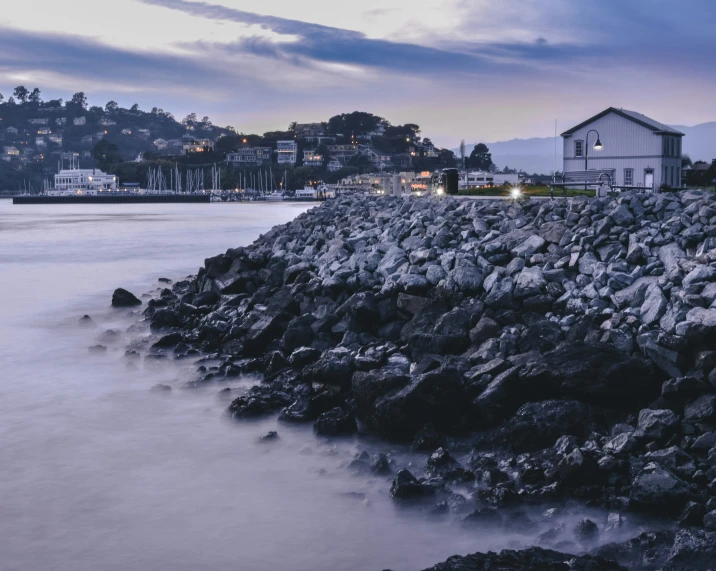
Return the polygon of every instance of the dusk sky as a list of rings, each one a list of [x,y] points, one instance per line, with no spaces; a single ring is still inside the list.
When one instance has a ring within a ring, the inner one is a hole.
[[[5,2],[0,17],[0,92],[8,98],[16,84],[40,88],[44,98],[69,97],[76,91],[85,91],[91,105],[103,105],[112,98],[127,108],[136,102],[145,110],[157,105],[180,118],[191,112],[248,133],[285,128],[292,121],[305,122],[325,120],[335,114],[359,109],[387,117],[393,123],[415,122],[439,145],[453,147],[462,139],[490,141],[552,135],[556,118],[561,131],[609,106],[632,108],[666,123],[687,125],[716,120],[716,74],[714,69],[716,4],[713,0],[375,0],[329,2],[322,0],[214,0],[210,2],[183,0],[64,0]]]

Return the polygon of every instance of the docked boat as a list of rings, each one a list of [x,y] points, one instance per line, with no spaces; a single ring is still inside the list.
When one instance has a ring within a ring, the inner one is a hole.
[[[266,201],[276,202],[277,201],[282,201],[284,200],[284,196],[282,192],[277,191],[273,191],[273,192],[266,194],[264,198],[265,198]]]

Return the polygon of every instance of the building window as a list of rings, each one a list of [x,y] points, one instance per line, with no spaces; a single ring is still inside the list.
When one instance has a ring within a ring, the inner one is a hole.
[[[662,147],[662,154],[663,156],[667,156],[668,152],[668,141],[667,137],[664,136],[662,139],[663,144]]]
[[[626,168],[628,169],[624,169],[624,185],[627,186],[633,186],[633,169],[631,168]]]
[[[578,157],[583,157],[583,141],[579,140],[575,140],[575,157],[580,158]]]

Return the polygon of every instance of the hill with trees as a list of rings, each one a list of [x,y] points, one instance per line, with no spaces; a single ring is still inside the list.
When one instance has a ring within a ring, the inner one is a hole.
[[[52,178],[60,164],[77,164],[82,168],[99,168],[119,176],[121,182],[145,183],[150,169],[199,169],[222,163],[222,188],[237,188],[241,180],[258,170],[271,171],[276,180],[287,177],[293,189],[313,180],[335,181],[346,176],[379,170],[420,171],[456,166],[455,154],[448,149],[436,149],[429,138],[423,137],[418,124],[393,125],[382,117],[359,111],[337,115],[324,122],[307,124],[291,123],[286,130],[271,131],[261,134],[240,132],[231,126],[221,127],[214,125],[207,115],[200,119],[195,112],[180,120],[158,107],[142,111],[137,103],[125,109],[112,100],[102,106],[90,105],[85,92],[77,92],[67,100],[42,100],[41,89],[18,86],[7,99],[0,95],[0,189],[14,191],[31,186],[34,191],[41,188],[44,180]],[[266,147],[276,149],[277,141],[294,140],[297,146],[297,160],[295,165],[278,165],[274,154],[271,162],[258,166],[236,166],[225,162],[227,155],[251,147]],[[201,153],[183,153],[184,145],[194,141],[212,141]],[[304,150],[319,157],[320,163],[303,164]],[[344,152],[337,163],[334,154],[337,147]]]

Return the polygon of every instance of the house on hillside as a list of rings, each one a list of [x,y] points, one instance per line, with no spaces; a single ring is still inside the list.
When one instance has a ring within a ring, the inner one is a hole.
[[[225,160],[229,164],[234,164],[248,166],[257,166],[271,161],[273,149],[270,147],[249,147],[245,148],[241,148],[234,152],[228,153]]]
[[[126,135],[132,135],[132,130],[127,128],[123,129],[122,128],[121,134]]]
[[[56,144],[61,146],[63,142],[63,136],[62,134],[54,133],[56,134],[51,134],[48,136],[48,140],[52,143]]]
[[[329,172],[335,172],[343,168],[344,165],[337,159],[331,159],[328,163],[327,168]]]
[[[82,116],[83,117],[77,117],[73,119],[73,124],[76,126],[82,126],[86,124],[86,117]]]
[[[59,117],[55,119],[55,123],[59,126],[63,126],[66,125],[67,121],[67,118],[65,117]]]
[[[277,163],[287,165],[285,164],[296,165],[298,148],[296,141],[290,140],[285,140],[283,141],[277,141]]]
[[[48,123],[48,119],[46,118],[32,118],[28,120],[28,123],[34,125],[47,125]]]
[[[357,144],[336,144],[330,145],[328,147],[329,154],[332,159],[337,159],[343,162],[347,161],[346,160],[358,155],[359,149]]]
[[[167,146],[167,141],[161,138],[158,138],[153,141],[153,145],[159,150],[164,150]]]
[[[3,147],[3,149],[5,156],[19,156],[20,154],[20,150],[13,146],[7,146]]]
[[[102,117],[99,122],[100,125],[105,126],[111,126],[116,125],[116,121],[108,117]]]
[[[94,143],[93,142],[93,138],[92,135],[86,135],[81,138],[81,144],[85,145]]]
[[[37,147],[43,147],[47,144],[44,136],[37,136],[35,140],[35,143]]]
[[[37,134],[42,135],[48,135],[51,133],[51,129],[48,127],[41,127],[37,129]]]
[[[659,190],[663,185],[674,188],[681,187],[681,154],[683,133],[637,112],[611,107],[562,133],[563,143],[563,169],[565,173],[576,171],[614,169],[614,185],[620,187],[637,187]]]
[[[323,163],[323,155],[316,153],[315,149],[310,150],[303,150],[303,165],[306,166],[320,167]]]
[[[17,135],[19,131],[18,130],[17,128],[10,126],[12,127],[8,127],[5,129],[5,133],[11,135]]]
[[[321,123],[308,123],[306,124],[296,124],[294,131],[297,139],[309,142],[313,142],[325,136],[325,126]]]
[[[182,146],[182,154],[189,155],[196,153],[202,153],[213,152],[215,144],[211,139],[192,139],[190,140],[185,140]]]

